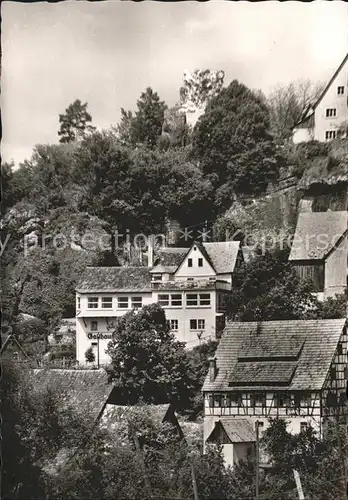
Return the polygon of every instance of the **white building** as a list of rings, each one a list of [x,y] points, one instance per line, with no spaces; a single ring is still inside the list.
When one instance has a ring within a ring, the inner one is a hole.
[[[76,358],[81,363],[86,363],[85,354],[87,349],[92,347],[97,362],[104,365],[109,359],[105,352],[110,341],[116,319],[130,310],[140,308],[145,305],[158,302],[164,309],[169,324],[177,339],[186,343],[187,348],[192,348],[203,340],[214,339],[224,328],[224,318],[222,297],[231,292],[233,272],[242,259],[239,241],[216,243],[194,243],[190,249],[174,248],[162,249],[152,267],[89,267],[81,277],[76,290]]]
[[[314,105],[308,108],[301,119],[295,126],[293,130],[293,143],[308,142],[306,141],[315,140],[323,142],[340,137],[346,136],[346,132],[340,130],[345,123],[345,131],[347,130],[348,114],[348,53],[338,68],[317,100]]]
[[[345,411],[346,400],[347,334],[346,319],[330,320],[246,322],[228,322],[218,346],[215,358],[210,360],[210,367],[202,390],[204,398],[204,443],[222,443],[225,462],[232,466],[252,452],[255,441],[255,425],[259,427],[260,437],[269,424],[269,418],[284,418],[289,422],[290,432],[297,433],[310,424],[321,436],[327,420]]]

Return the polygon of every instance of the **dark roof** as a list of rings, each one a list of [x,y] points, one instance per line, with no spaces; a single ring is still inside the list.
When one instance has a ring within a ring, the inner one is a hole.
[[[303,212],[299,214],[294,239],[290,253],[289,260],[319,260],[324,259],[335,246],[347,231],[347,211],[329,211],[327,212]]]
[[[165,268],[170,268],[175,270],[181,263],[185,256],[188,252],[190,248],[185,248],[167,247],[169,248],[164,248],[159,251],[155,260],[155,266],[152,271],[156,271],[156,267],[160,265]],[[173,272],[172,270],[168,272]]]
[[[270,385],[275,386],[286,385],[288,386],[294,374],[296,367],[296,362],[290,361],[285,361],[241,362],[238,360],[229,376],[229,386],[236,386],[263,385]]]
[[[256,441],[256,437],[254,429],[252,423],[248,419],[238,418],[225,418],[216,422],[214,427],[212,431],[208,437],[206,441],[213,441],[213,435],[218,427],[221,426],[226,433],[231,443],[247,443]]]
[[[195,242],[194,244],[198,246],[209,262],[217,274],[232,273],[235,267],[240,247],[240,241],[228,241],[226,242],[219,242],[199,243]]]
[[[251,376],[254,364],[256,370],[260,362],[250,361],[239,362],[238,357],[243,345],[249,341],[271,346],[268,355],[284,356],[284,361],[264,361],[273,363],[275,368],[273,372],[276,379],[280,374],[279,366],[287,367],[289,351],[289,344],[285,339],[299,336],[304,338],[304,344],[295,363],[296,369],[287,386],[288,390],[320,390],[323,386],[345,324],[346,319],[317,320],[303,320],[255,322],[228,322],[219,343],[216,354],[217,375],[214,382],[210,382],[208,373],[202,391],[235,391],[236,387],[228,385],[234,372],[241,377],[245,375]],[[238,386],[238,390],[260,390],[269,389],[271,384],[274,389],[284,388],[285,380],[280,380],[281,385],[276,385],[277,380],[269,380],[265,386],[260,379],[260,384],[254,384]],[[245,365],[244,374],[239,375],[238,368],[241,364]],[[290,352],[294,352],[291,346]]]
[[[290,360],[297,359],[305,340],[305,336],[278,334],[275,338],[256,337],[250,338],[243,343],[238,353],[238,361],[249,360],[261,360],[259,361],[274,360],[279,358],[280,354],[278,351],[278,346],[281,345],[282,347],[281,357]]]
[[[46,369],[28,370],[25,374],[25,379],[35,390],[39,391],[51,388],[57,390],[62,399],[62,405],[71,406],[78,412],[88,415],[94,420],[98,418],[111,393],[113,386],[108,384],[107,375],[105,370]]]
[[[306,111],[302,116],[302,118],[298,121],[296,125],[300,124],[301,122],[306,120],[315,109],[321,101],[334,81],[337,76],[345,64],[348,60],[348,53],[347,53],[343,60],[336,70],[326,86],[314,104],[310,105],[306,110]]]
[[[129,292],[133,291],[137,292],[144,291],[151,291],[151,276],[148,267],[129,267],[87,267],[81,277],[77,285],[76,290],[81,293],[86,292],[120,292],[122,291]]]

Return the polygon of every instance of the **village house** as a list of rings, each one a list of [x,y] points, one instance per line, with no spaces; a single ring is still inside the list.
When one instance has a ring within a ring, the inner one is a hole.
[[[315,103],[305,110],[304,114],[293,129],[293,143],[307,142],[311,140],[315,140],[323,142],[340,137],[346,137],[348,122],[348,53],[335,72],[325,88]]]
[[[343,293],[347,287],[348,263],[348,243],[347,239],[348,211],[329,211],[327,212],[303,212],[299,214],[294,238],[289,258],[299,276],[303,279],[309,279],[313,282],[318,299],[322,300]]]
[[[243,259],[239,241],[208,243],[194,242],[191,248],[162,248],[154,262],[149,251],[149,267],[87,267],[76,288],[76,358],[81,363],[85,363],[85,354],[87,349],[92,347],[97,363],[106,364],[110,359],[105,351],[111,338],[116,319],[131,310],[137,309],[149,304],[158,303],[163,307],[170,327],[177,339],[186,343],[187,348],[191,348],[203,341],[216,338],[223,329],[224,323],[223,296],[231,292],[233,272]]]
[[[343,412],[346,404],[347,352],[347,334],[346,319],[329,320],[244,322],[228,322],[220,341],[214,358],[210,360],[210,367],[202,389],[204,400],[204,444],[221,442],[225,460],[228,465],[233,465],[253,452],[256,436],[255,427],[257,424],[261,435],[268,426],[270,417],[286,418],[289,423],[290,432],[298,433],[310,424],[321,436],[325,428],[325,422]]]

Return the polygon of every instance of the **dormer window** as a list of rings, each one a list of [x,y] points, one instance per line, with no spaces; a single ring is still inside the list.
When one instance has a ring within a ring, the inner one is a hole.
[[[162,281],[162,274],[155,274],[152,276],[152,280],[155,281]]]

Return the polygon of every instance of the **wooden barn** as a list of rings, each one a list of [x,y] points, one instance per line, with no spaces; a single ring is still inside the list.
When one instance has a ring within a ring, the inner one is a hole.
[[[299,276],[303,279],[310,279],[313,283],[319,299],[323,299],[343,293],[347,286],[348,254],[347,231],[347,211],[329,211],[327,212],[304,212],[299,214],[296,230],[289,258]]]

